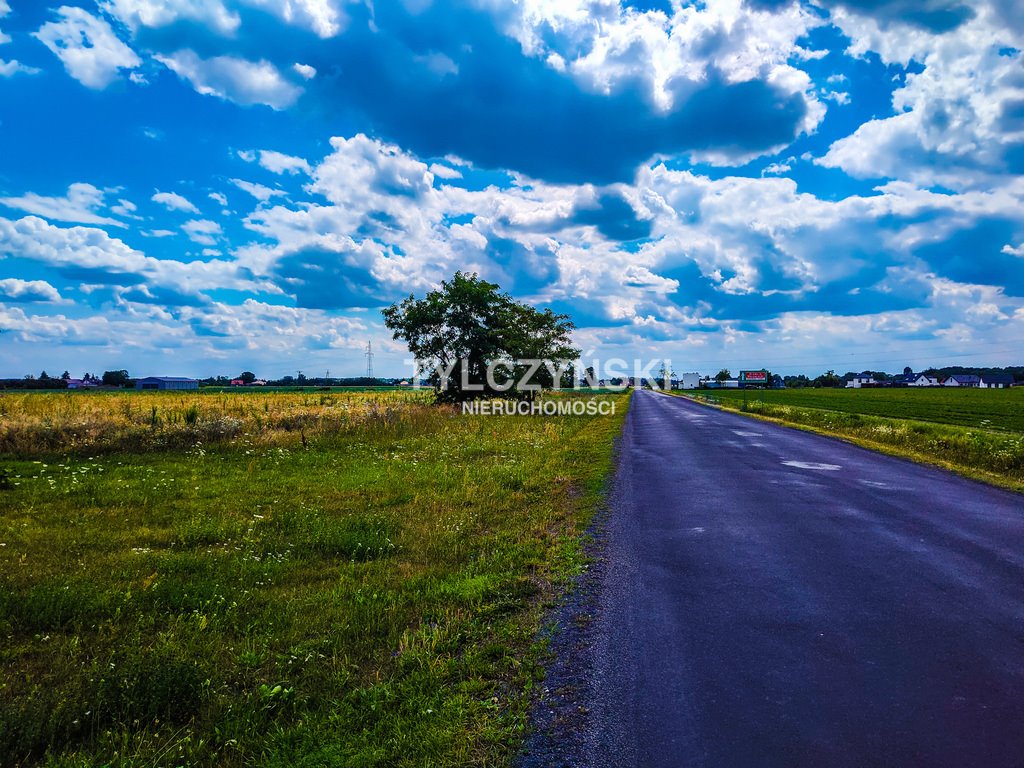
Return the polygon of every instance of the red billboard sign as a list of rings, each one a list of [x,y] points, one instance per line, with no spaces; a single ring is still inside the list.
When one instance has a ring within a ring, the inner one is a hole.
[[[768,374],[766,370],[755,370],[751,371],[740,371],[740,381],[744,383],[767,383],[767,376]]]

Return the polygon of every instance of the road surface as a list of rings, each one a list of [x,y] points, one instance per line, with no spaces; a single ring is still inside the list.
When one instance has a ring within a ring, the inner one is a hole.
[[[780,427],[658,393],[637,391],[623,433],[604,558],[593,596],[592,619],[570,643],[574,646],[570,686],[583,717],[546,746],[532,743],[524,765],[746,768],[917,766],[932,768],[1024,768],[1024,497],[816,435]],[[553,671],[552,686],[565,679],[565,669]]]

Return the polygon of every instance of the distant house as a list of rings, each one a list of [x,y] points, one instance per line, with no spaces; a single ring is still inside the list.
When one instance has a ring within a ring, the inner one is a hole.
[[[99,385],[93,380],[76,379],[72,378],[66,380],[67,388],[70,389],[75,389],[94,388]]]
[[[915,386],[915,383],[921,374],[910,372],[904,372],[903,374],[898,376],[891,381],[891,384],[898,387]]]
[[[908,383],[908,386],[923,387],[931,387],[940,386],[940,382],[938,378],[934,376],[929,376],[923,373],[919,374],[915,374],[914,380]]]
[[[771,388],[776,389],[785,389],[785,382],[782,376],[775,374],[772,377]]]
[[[1008,374],[989,374],[980,376],[979,388],[1008,388],[1014,386],[1015,381],[1012,375]]]
[[[958,374],[949,377],[942,382],[942,386],[951,387],[964,387],[977,388],[981,386],[981,380],[979,376],[975,375],[962,374]]]
[[[678,389],[688,390],[699,389],[701,382],[701,377],[699,373],[685,373],[680,376],[678,383]]]
[[[136,381],[136,390],[197,390],[199,385],[196,379],[177,377],[146,377]]]
[[[846,388],[857,388],[878,386],[881,382],[869,371],[854,375],[846,384]]]

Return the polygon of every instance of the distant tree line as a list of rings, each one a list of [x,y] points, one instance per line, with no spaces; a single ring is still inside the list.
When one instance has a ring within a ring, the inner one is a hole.
[[[923,373],[941,378],[945,378],[955,375],[976,375],[980,376],[1006,374],[1012,375],[1016,381],[1024,381],[1024,366],[1014,366],[1001,368],[997,367],[974,367],[949,366],[941,368],[929,368],[924,370]]]
[[[308,377],[300,371],[295,376],[289,375],[266,381],[267,386],[298,387],[365,387],[394,386],[409,380],[383,377]],[[908,366],[899,374],[876,371],[848,372],[841,376],[831,369],[813,378],[801,374],[782,377],[786,388],[813,388],[844,387],[852,377],[867,373],[880,382],[897,382],[914,371]],[[43,390],[66,389],[72,377],[66,369],[60,376],[51,376],[44,370],[37,375],[28,374],[21,378],[0,378],[0,389],[13,390]],[[1024,366],[989,367],[947,366],[927,368],[919,372],[942,380],[954,375],[1011,375],[1016,382],[1024,382]],[[115,388],[130,388],[135,386],[135,381],[126,369],[104,371],[99,377],[87,371],[80,380],[94,385]],[[218,387],[230,387],[233,380],[240,379],[248,385],[257,380],[256,375],[249,370],[237,376],[217,375],[198,380],[201,386]],[[720,383],[732,378],[731,371],[723,368],[712,378]],[[610,379],[611,384],[624,384],[626,379]],[[593,377],[593,371],[588,369],[587,373]]]
[[[39,390],[66,389],[73,378],[67,369],[58,377],[50,376],[44,369],[39,375],[29,374],[19,379],[14,378],[0,379],[0,389]],[[82,374],[81,381],[94,386],[121,387],[134,386],[134,381],[129,377],[128,370],[104,371],[100,377],[88,372]]]
[[[299,387],[369,387],[394,386],[409,380],[383,377],[308,377],[300,372],[297,376],[289,375],[265,381],[267,386]],[[68,371],[64,371],[60,377],[53,377],[44,370],[39,375],[28,374],[21,378],[0,378],[0,389],[15,390],[43,390],[66,389],[73,378]],[[100,377],[88,372],[82,375],[81,381],[89,385],[100,386],[111,388],[134,388],[136,381],[125,368],[120,370],[104,371]],[[249,386],[258,379],[252,371],[245,371],[237,376],[217,375],[198,380],[201,386],[216,387],[230,387],[232,381],[240,380]]]
[[[308,377],[301,373],[296,376],[286,375],[277,379],[265,379],[266,386],[275,387],[368,387],[395,386],[406,379],[374,377]],[[198,380],[201,386],[216,387],[230,387],[232,381],[240,380],[246,385],[251,385],[256,380],[255,376],[249,378],[244,375],[234,377],[226,376],[213,376]]]

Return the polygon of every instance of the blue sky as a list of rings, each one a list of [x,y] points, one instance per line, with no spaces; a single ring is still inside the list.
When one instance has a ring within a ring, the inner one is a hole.
[[[572,314],[587,358],[668,357],[677,371],[768,366],[784,373],[951,364],[1021,364],[1024,342],[1024,9],[1014,0],[878,0],[650,2],[579,0],[350,2],[346,0],[111,0],[59,3],[0,0],[0,376],[128,368],[133,375],[287,374],[354,376],[365,368],[361,350],[373,339],[379,375],[403,375],[406,352],[381,325],[379,309],[411,293],[420,294],[459,269],[475,271],[518,296]]]

